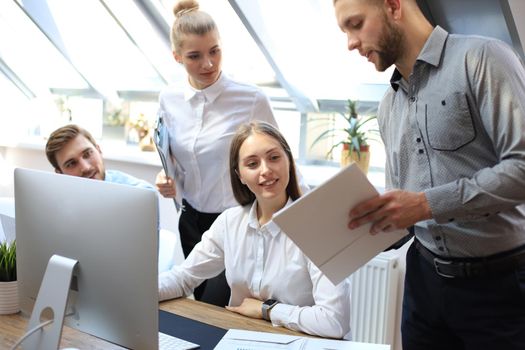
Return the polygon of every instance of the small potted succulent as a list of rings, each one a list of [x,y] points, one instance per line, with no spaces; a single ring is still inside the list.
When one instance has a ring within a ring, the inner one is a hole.
[[[339,141],[332,145],[326,155],[330,156],[335,148],[342,145],[341,160],[341,166],[345,166],[352,162],[356,162],[363,172],[367,173],[370,158],[369,145],[368,141],[375,138],[378,134],[378,130],[368,128],[368,124],[378,117],[374,115],[359,116],[357,112],[357,101],[347,100],[347,110],[345,113],[341,112],[335,115],[344,119],[344,125],[331,128],[324,131],[313,141],[312,146],[322,139],[329,138],[334,138]]]
[[[16,262],[16,241],[9,243],[5,241],[0,243],[0,314],[9,314],[19,312]]]

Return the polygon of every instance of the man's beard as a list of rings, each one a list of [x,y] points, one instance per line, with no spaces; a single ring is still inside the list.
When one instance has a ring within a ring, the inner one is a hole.
[[[403,40],[403,35],[401,31],[391,23],[389,21],[385,15],[385,25],[378,45],[380,49],[376,51],[378,56],[378,60],[376,64],[376,69],[381,72],[385,71],[387,69],[395,63],[401,55],[403,49],[402,44]]]

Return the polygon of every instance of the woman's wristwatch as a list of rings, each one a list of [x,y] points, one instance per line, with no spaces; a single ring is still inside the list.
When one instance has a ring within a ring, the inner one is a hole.
[[[269,312],[273,307],[279,303],[279,301],[274,299],[269,299],[265,301],[264,301],[262,305],[262,316],[264,320],[270,321]]]

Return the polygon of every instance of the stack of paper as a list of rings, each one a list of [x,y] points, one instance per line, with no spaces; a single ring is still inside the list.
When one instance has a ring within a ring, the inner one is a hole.
[[[214,349],[217,350],[251,350],[274,349],[303,350],[317,350],[321,349],[338,350],[390,350],[390,345],[364,343],[340,340],[336,340],[316,338],[309,338],[300,336],[240,330],[238,329],[230,329],[224,336]]]

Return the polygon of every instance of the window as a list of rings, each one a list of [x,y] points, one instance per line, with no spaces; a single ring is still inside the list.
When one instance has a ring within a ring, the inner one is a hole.
[[[150,0],[132,1],[110,0],[85,0],[81,1],[51,0],[30,1],[10,0],[0,2],[0,31],[7,34],[0,37],[0,86],[2,96],[9,96],[9,101],[1,105],[0,122],[13,122],[12,116],[17,115],[14,137],[33,135],[46,136],[57,127],[69,122],[80,122],[100,138],[132,142],[132,127],[143,122],[153,126],[159,91],[167,85],[187,78],[184,69],[173,60],[169,39],[169,31],[174,19],[173,8],[176,0]],[[276,118],[296,157],[303,164],[337,165],[336,159],[326,159],[325,154],[331,146],[330,141],[320,148],[310,148],[313,126],[309,124],[315,113],[333,113],[322,104],[323,100],[344,101],[348,98],[377,103],[386,88],[390,72],[377,73],[372,66],[356,53],[349,53],[345,46],[345,38],[336,25],[331,1],[318,0],[261,1],[249,0],[200,0],[200,7],[214,18],[221,34],[224,55],[223,70],[236,79],[260,85],[270,98]]]
[[[2,59],[11,70],[16,73],[19,77],[35,95],[49,94],[50,88],[86,89],[90,87],[75,69],[60,53],[56,48],[31,20],[27,16],[23,9],[13,1],[1,1],[0,6],[0,30],[3,34],[0,40],[0,51]]]

